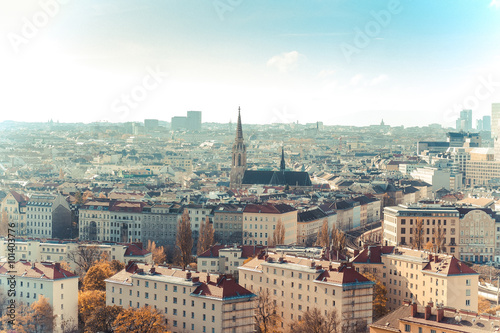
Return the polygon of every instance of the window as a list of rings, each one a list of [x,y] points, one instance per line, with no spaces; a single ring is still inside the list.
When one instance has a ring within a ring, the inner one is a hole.
[[[411,328],[410,325],[406,324],[405,325],[405,332],[411,332]]]

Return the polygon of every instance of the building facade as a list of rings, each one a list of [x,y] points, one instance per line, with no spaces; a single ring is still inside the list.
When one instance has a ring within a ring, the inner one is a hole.
[[[71,211],[68,203],[64,197],[59,193],[57,194],[36,194],[32,195],[26,205],[26,219],[27,229],[26,236],[30,237],[47,238],[58,238],[63,239],[71,237],[72,224],[71,215]]]
[[[42,294],[46,298],[53,309],[53,315],[57,316],[55,317],[54,333],[62,332],[61,323],[66,322],[76,325],[78,324],[78,276],[61,268],[58,263],[46,262],[30,262],[22,260],[15,263],[15,267],[11,268],[9,263],[5,262],[0,263],[0,288],[3,288],[5,292],[9,289],[7,280],[14,274],[16,282],[15,290],[16,292],[15,298],[17,302],[22,302],[29,305],[39,300]]]
[[[106,305],[117,305],[127,308],[138,308],[148,305],[158,310],[165,316],[170,331],[174,333],[189,332],[228,333],[235,332],[239,333],[254,332],[255,294],[239,285],[230,275],[213,275],[160,266],[130,263],[124,270],[105,280],[106,284]]]
[[[350,263],[334,263],[327,261],[317,261],[313,259],[287,255],[283,256],[270,252],[266,254],[262,253],[257,257],[239,267],[239,274],[240,284],[257,294],[265,289],[277,304],[282,321],[282,327],[286,327],[295,320],[301,320],[303,312],[317,308],[325,314],[334,307],[337,311],[339,321],[352,323],[361,322],[370,324],[372,319],[373,283],[357,272]]]
[[[412,299],[417,303],[422,305],[431,302],[445,306],[451,306],[470,311],[478,311],[478,280],[479,274],[453,256],[442,254],[433,254],[426,252],[402,247],[382,246],[369,246],[358,254],[353,260],[355,267],[361,272],[369,272],[373,274],[386,286],[388,302],[386,306],[391,310],[395,310],[402,305],[405,299]]]

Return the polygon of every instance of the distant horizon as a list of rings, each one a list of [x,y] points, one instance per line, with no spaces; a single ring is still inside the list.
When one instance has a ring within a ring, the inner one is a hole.
[[[135,123],[144,125],[144,120],[148,120],[150,119],[171,124],[171,120],[165,120],[153,118],[146,118],[141,121],[140,120],[128,121],[120,121],[122,122],[104,120],[89,122],[81,122],[61,121],[54,119],[50,119],[46,121],[20,121],[8,119],[0,121],[0,124],[7,123],[32,124],[48,124],[52,122],[54,124],[80,124],[84,125],[99,124],[120,124]],[[361,127],[380,126],[381,123],[362,125],[327,124],[319,120],[313,122],[303,123],[299,122],[298,125],[304,126],[319,123],[317,122],[323,123],[323,126],[332,127],[338,126],[343,127]],[[407,126],[402,124],[398,125],[387,124],[384,118],[384,125],[391,127],[402,127],[406,128],[419,127],[427,127],[437,125],[444,129],[452,129],[458,131],[455,127],[446,127],[438,123],[430,123],[426,125],[419,125]],[[281,125],[297,125],[297,123],[247,123],[242,120],[242,125],[258,126]],[[231,122],[222,122],[202,121],[202,124],[212,124],[229,125]],[[236,122],[232,120],[231,124],[234,125],[236,131]],[[475,132],[477,131],[474,127],[471,132]],[[165,127],[160,125],[159,127]]]

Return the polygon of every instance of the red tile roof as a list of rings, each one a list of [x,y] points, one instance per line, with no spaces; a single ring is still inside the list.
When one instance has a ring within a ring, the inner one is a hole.
[[[382,254],[388,254],[393,252],[395,246],[370,246],[363,250],[354,258],[353,263],[382,263],[381,256],[382,258]]]
[[[471,268],[454,257],[448,258],[437,258],[437,262],[435,257],[422,269],[425,271],[429,271],[446,275],[458,275],[465,274],[463,275],[475,274],[479,274]]]
[[[59,279],[76,277],[78,276],[74,274],[61,268],[60,267],[59,263],[44,262],[38,263],[32,263],[25,261],[19,261],[14,264],[14,267],[11,267],[9,263],[5,262],[0,264],[0,274],[6,274],[24,277],[37,278],[49,280],[55,280]]]
[[[286,204],[273,204],[265,203],[263,204],[249,204],[245,207],[244,212],[249,213],[257,213],[278,214],[282,214],[288,212],[297,210],[295,208]]]

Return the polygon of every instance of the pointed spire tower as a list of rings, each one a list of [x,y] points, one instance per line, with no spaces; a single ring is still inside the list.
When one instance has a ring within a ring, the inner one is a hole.
[[[232,151],[232,160],[230,176],[230,187],[234,189],[240,188],[242,183],[243,177],[246,170],[246,147],[244,143],[242,127],[241,118],[241,111],[239,106],[238,111],[238,115],[237,128],[235,140],[233,144]]]
[[[280,165],[280,171],[283,172],[285,171],[286,167],[284,155],[284,149],[282,145],[282,153]]]

